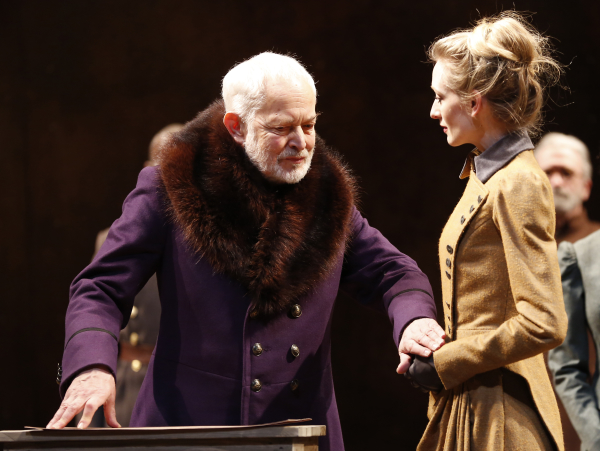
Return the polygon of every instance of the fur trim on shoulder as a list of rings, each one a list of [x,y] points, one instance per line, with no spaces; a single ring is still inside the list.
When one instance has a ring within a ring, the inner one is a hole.
[[[303,180],[296,184],[273,185],[267,181],[249,160],[243,147],[237,144],[229,134],[222,121],[225,111],[223,101],[216,101],[173,136],[161,154],[161,177],[169,202],[170,215],[183,232],[188,243],[202,258],[206,258],[216,272],[227,275],[244,286],[260,317],[269,318],[287,309],[310,291],[330,273],[344,248],[348,238],[356,188],[354,179],[338,155],[317,138],[311,168]]]

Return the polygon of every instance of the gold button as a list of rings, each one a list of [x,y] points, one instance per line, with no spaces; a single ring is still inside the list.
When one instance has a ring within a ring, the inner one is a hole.
[[[261,344],[259,343],[255,343],[252,348],[252,353],[256,356],[258,356],[262,354],[263,350],[263,348]]]
[[[134,332],[130,334],[129,339],[130,343],[132,346],[136,346],[138,344],[139,340],[139,335],[136,333]]]
[[[299,347],[297,345],[293,344],[290,349],[292,354],[294,357],[298,357],[300,353]]]
[[[139,372],[142,367],[142,365],[141,361],[137,360],[133,360],[131,363],[131,367],[134,372]]]
[[[251,387],[252,391],[257,392],[258,392],[262,389],[262,385],[259,379],[254,379],[251,384]]]
[[[133,306],[130,317],[132,319],[136,318],[138,315],[138,308],[135,306]]]
[[[290,382],[290,387],[292,391],[296,391],[299,387],[299,381],[296,379],[295,379]]]
[[[258,311],[256,309],[252,309],[249,315],[251,319],[252,318],[256,318],[258,315]]]
[[[300,305],[298,304],[294,304],[296,305],[293,305],[290,311],[290,313],[293,318],[297,318],[301,316],[302,314],[302,310]]]

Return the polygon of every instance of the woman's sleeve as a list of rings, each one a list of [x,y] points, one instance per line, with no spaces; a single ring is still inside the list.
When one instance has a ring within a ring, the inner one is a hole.
[[[73,377],[86,368],[102,365],[110,369],[115,376],[116,370],[119,331],[127,324],[135,296],[158,267],[166,237],[166,220],[163,212],[163,197],[159,191],[159,175],[156,168],[146,168],[140,173],[136,187],[125,200],[121,217],[112,224],[106,240],[93,260],[73,281],[70,290],[70,299],[65,322],[66,329],[63,359],[63,376],[59,391],[63,397]]]
[[[570,242],[564,242],[559,246],[558,253],[565,307],[568,317],[568,331],[564,342],[549,353],[549,367],[554,377],[555,388],[566,410],[571,421],[583,443],[590,449],[598,449],[600,445],[600,415],[594,390],[588,382],[591,378],[589,367],[588,327],[585,311],[585,295],[582,277],[577,258],[575,247]]]
[[[504,321],[497,329],[464,338],[448,344],[434,354],[435,363],[445,387],[452,388],[478,374],[505,366],[547,351],[562,343],[566,333],[567,319],[563,304],[554,233],[554,208],[551,188],[545,175],[522,170],[500,180],[497,194],[493,199],[493,219],[502,241],[510,285],[507,289],[507,297],[511,292],[518,314]],[[492,274],[489,283],[494,283]]]

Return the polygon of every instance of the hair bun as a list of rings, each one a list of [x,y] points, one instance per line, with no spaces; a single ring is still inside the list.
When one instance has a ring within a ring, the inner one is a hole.
[[[494,113],[498,119],[505,123],[510,130],[525,129],[535,132],[539,129],[544,88],[548,85],[558,82],[563,67],[553,59],[548,38],[543,36],[524,19],[523,15],[513,11],[507,11],[498,15],[480,19],[473,28],[455,32],[434,42],[428,52],[430,60],[435,61],[443,60],[450,65],[451,73],[446,77],[450,87],[465,100],[469,100],[477,92],[484,96],[491,102]]]

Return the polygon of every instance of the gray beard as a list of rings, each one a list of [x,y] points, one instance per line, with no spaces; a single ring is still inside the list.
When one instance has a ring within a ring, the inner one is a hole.
[[[244,145],[248,157],[253,164],[263,175],[268,180],[275,183],[279,183],[294,184],[300,182],[309,171],[315,148],[309,153],[306,149],[301,152],[296,152],[290,148],[286,149],[277,157],[272,156],[268,151],[266,151],[257,138],[251,127],[248,131]],[[298,155],[305,156],[306,160],[301,166],[297,167],[290,171],[286,171],[279,165],[279,159]]]
[[[581,199],[577,194],[567,191],[559,187],[553,189],[555,209],[557,214],[565,214],[569,212],[581,204]]]

